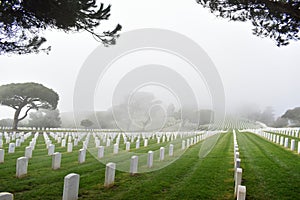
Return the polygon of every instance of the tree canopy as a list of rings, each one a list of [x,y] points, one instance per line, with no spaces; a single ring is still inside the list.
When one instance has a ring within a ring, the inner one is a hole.
[[[35,109],[37,110],[41,108],[46,109],[56,109],[58,103],[59,97],[57,93],[51,89],[46,87],[41,84],[35,83],[29,82],[31,83],[14,83],[0,86],[0,104],[15,109],[14,121],[13,125],[13,129],[17,129],[18,122],[26,118],[30,110]],[[25,113],[20,119],[19,116],[23,109],[25,109]]]
[[[60,113],[59,112],[57,109],[53,110],[41,109],[36,112],[30,113],[29,117],[30,117],[28,124],[28,126],[32,127],[41,128],[57,128],[61,126],[61,120],[59,116]]]
[[[89,119],[85,119],[81,121],[80,125],[86,128],[93,126],[94,123],[90,120]]]
[[[278,46],[288,45],[291,40],[299,41],[300,17],[300,1],[296,0],[197,0],[197,2],[205,7],[209,8],[211,12],[218,16],[229,19],[235,21],[251,21],[254,27],[253,30],[253,34],[258,36],[265,37],[269,37],[274,40]]]
[[[300,107],[295,107],[297,108],[287,110],[284,115],[280,116],[283,118],[285,118],[289,120],[296,125],[299,125],[300,123]]]
[[[115,44],[115,40],[118,36],[117,32],[121,30],[121,26],[118,24],[114,30],[104,32],[100,34],[95,33],[94,29],[99,25],[102,20],[109,20],[111,5],[105,6],[101,3],[99,7],[96,0],[73,0],[75,1],[65,0],[0,0],[0,54],[20,54],[37,53],[41,51],[49,52],[52,47],[43,47],[42,44],[46,43],[46,38],[40,35],[42,31],[48,29],[53,29],[62,30],[66,32],[77,32],[83,30],[90,33],[104,44],[107,45]]]

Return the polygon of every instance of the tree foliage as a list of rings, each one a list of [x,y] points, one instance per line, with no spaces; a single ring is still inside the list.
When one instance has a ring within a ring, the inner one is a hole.
[[[278,117],[274,122],[272,125],[272,127],[279,128],[287,127],[289,125],[288,120],[288,119],[280,117]]]
[[[297,108],[287,110],[284,115],[283,115],[280,117],[285,118],[289,120],[293,123],[299,125],[300,123],[300,107],[295,107]]]
[[[218,16],[229,19],[235,21],[251,21],[254,27],[253,30],[253,34],[257,36],[265,37],[269,37],[276,42],[277,46],[288,45],[291,40],[299,41],[300,17],[300,1],[296,0],[197,0],[197,2],[205,7],[209,8],[211,12]]]
[[[93,126],[94,123],[90,120],[89,119],[85,119],[81,121],[80,125],[86,128]]]
[[[42,109],[37,111],[36,112],[30,113],[29,117],[30,117],[28,124],[28,126],[32,127],[41,128],[57,128],[61,126],[61,120],[59,114],[60,114],[58,110],[57,109],[53,110]]]
[[[106,45],[115,44],[115,40],[118,35],[117,32],[122,29],[119,23],[113,31],[107,31],[100,34],[95,33],[94,29],[99,25],[102,20],[109,20],[111,5],[105,6],[102,4],[97,6],[97,0],[12,0],[0,0],[0,54],[11,54],[9,53],[20,54],[37,53],[41,51],[46,51],[47,53],[52,49],[50,47],[45,48],[41,45],[46,42],[46,38],[41,36],[41,32],[46,29],[53,29],[62,30],[66,32],[76,32],[84,30],[90,33]]]
[[[17,129],[18,122],[26,118],[30,110],[35,109],[37,110],[41,108],[46,109],[56,109],[58,103],[59,97],[57,93],[51,89],[46,87],[41,84],[30,82],[32,83],[14,83],[0,86],[0,104],[15,109],[13,129]],[[25,110],[25,114],[19,118],[19,116],[22,110]]]

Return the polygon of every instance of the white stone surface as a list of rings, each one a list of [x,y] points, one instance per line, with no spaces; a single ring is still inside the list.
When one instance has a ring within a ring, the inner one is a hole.
[[[9,146],[8,153],[14,153],[15,151],[15,143],[9,143]]]
[[[144,142],[144,147],[147,147],[148,145],[148,139],[145,139]]]
[[[118,144],[114,144],[113,153],[114,154],[118,154],[119,146]]]
[[[159,160],[162,161],[164,160],[165,148],[164,147],[160,147],[160,155]]]
[[[293,152],[295,149],[295,140],[293,138],[291,141],[291,146],[290,148]]]
[[[138,156],[133,156],[131,157],[130,168],[130,174],[133,175],[137,173],[138,171]]]
[[[237,200],[245,200],[246,198],[246,186],[243,186],[239,185],[238,188],[237,196]]]
[[[140,147],[140,140],[137,140],[136,143],[136,149],[139,149]]]
[[[289,140],[289,138],[285,138],[284,143],[284,147],[287,148],[288,148]]]
[[[0,200],[13,200],[14,198],[13,194],[6,192],[0,192]]]
[[[78,198],[79,184],[80,176],[78,174],[72,173],[65,176],[64,181],[63,198],[61,199],[66,200],[77,200]]]
[[[16,139],[16,147],[20,147],[21,145],[21,140],[20,139]]]
[[[21,157],[17,159],[16,168],[16,176],[17,178],[21,178],[23,176],[27,174],[28,162],[28,158],[26,157]]]
[[[32,147],[31,146],[27,146],[25,149],[25,157],[30,158],[32,158]]]
[[[242,168],[237,168],[236,172],[235,181],[235,194],[237,194],[238,186],[241,185],[242,177]]]
[[[130,142],[126,142],[126,146],[125,149],[126,151],[130,151]]]
[[[169,156],[173,156],[174,150],[174,145],[172,144],[170,144],[169,149]]]
[[[184,139],[182,142],[182,150],[184,150],[186,145],[186,143]]]
[[[73,144],[70,142],[69,141],[67,148],[67,152],[72,152],[73,148]]]
[[[86,149],[81,149],[79,150],[78,161],[80,163],[84,163],[86,158]]]
[[[66,147],[66,141],[67,140],[63,139],[62,138],[61,147]]]
[[[62,157],[61,153],[57,152],[56,152],[52,154],[52,169],[55,170],[59,169],[61,166],[61,155]]]
[[[153,165],[153,155],[154,155],[153,151],[148,151],[147,165],[150,169]]]
[[[98,149],[98,158],[103,158],[104,156],[104,146],[99,146]]]
[[[300,154],[300,141],[298,141],[298,154]]]
[[[0,163],[4,163],[5,151],[4,149],[0,149]]]
[[[116,164],[111,162],[107,164],[106,165],[105,179],[104,186],[107,187],[113,186],[115,178],[115,174]]]
[[[51,144],[49,144],[48,149],[48,155],[51,155],[49,156],[53,155],[53,154],[55,150],[55,145]]]

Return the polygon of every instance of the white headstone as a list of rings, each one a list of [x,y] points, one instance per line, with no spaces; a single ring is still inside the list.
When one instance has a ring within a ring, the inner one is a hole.
[[[16,177],[19,178],[27,174],[28,162],[28,158],[26,157],[21,157],[17,159],[16,168]]]
[[[130,174],[133,175],[137,173],[138,171],[138,156],[133,156],[131,157],[130,168]]]
[[[289,138],[285,138],[284,145],[284,147],[288,148]]]
[[[14,198],[13,194],[6,192],[0,192],[0,200],[13,200]]]
[[[130,150],[130,142],[126,142],[126,143],[125,147],[126,145],[125,150],[128,151]]]
[[[9,143],[9,146],[8,153],[14,153],[15,151],[15,143]]]
[[[240,168],[241,159],[239,158],[237,158],[235,164],[235,169]]]
[[[148,145],[148,139],[145,139],[144,142],[144,147],[147,147]]]
[[[300,154],[300,141],[298,141],[298,154]]]
[[[114,154],[118,154],[119,146],[118,144],[114,144],[113,153]]]
[[[157,143],[160,143],[160,137],[157,137]]]
[[[20,139],[16,139],[16,147],[20,147],[21,145],[21,140]]]
[[[3,140],[0,139],[0,148],[3,148]]]
[[[32,147],[31,146],[27,146],[25,149],[25,157],[30,158],[32,158]]]
[[[150,169],[153,165],[153,151],[148,151],[148,157],[147,161],[147,165]]]
[[[173,156],[174,146],[173,144],[170,144],[169,149],[169,156]]]
[[[236,172],[235,181],[235,194],[237,194],[238,186],[241,185],[242,177],[242,168],[237,168]]]
[[[61,153],[57,152],[56,152],[52,154],[52,169],[55,170],[59,169],[61,165]]]
[[[137,140],[136,143],[136,149],[139,149],[140,147],[140,140]]]
[[[5,150],[4,149],[0,149],[0,163],[4,163]]]
[[[77,200],[78,198],[79,184],[80,176],[78,174],[72,173],[65,176],[64,181],[63,198],[61,199],[66,200]]]
[[[283,146],[284,144],[284,137],[282,136],[280,136],[280,145]]]
[[[79,151],[78,162],[80,163],[84,163],[85,162],[86,154],[86,149],[80,149]]]
[[[104,157],[104,146],[99,146],[98,149],[98,158],[100,158]]]
[[[105,180],[104,185],[105,187],[109,187],[113,185],[114,183],[115,178],[115,174],[116,164],[111,162],[107,164],[106,165]]]
[[[165,147],[164,149],[164,147],[160,147],[160,155],[159,159],[160,161],[164,160]]]
[[[246,186],[243,186],[239,185],[238,188],[237,196],[237,200],[245,200],[246,198]]]
[[[61,147],[66,147],[66,141],[67,140],[63,139],[62,138]]]
[[[67,152],[72,152],[73,147],[72,143],[68,143],[67,150]]]
[[[55,150],[55,145],[51,144],[48,146],[48,155],[51,155],[49,156],[53,155],[53,154]]]
[[[182,142],[182,150],[186,149],[185,148],[185,145],[186,143],[184,139]]]
[[[293,138],[291,141],[291,146],[290,148],[293,152],[295,149],[295,140]]]

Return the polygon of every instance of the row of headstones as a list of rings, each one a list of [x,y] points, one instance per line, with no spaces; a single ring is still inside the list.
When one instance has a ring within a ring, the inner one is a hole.
[[[77,146],[78,144],[85,136],[91,134],[89,133],[77,133],[79,132],[65,133],[59,132],[53,133],[55,132],[50,132],[50,134],[49,134],[57,143],[62,145],[62,147],[65,147],[66,145],[66,143],[74,143],[74,146]]]
[[[25,156],[23,157],[18,158],[16,164],[16,176],[17,178],[21,178],[27,174],[28,163],[30,158],[32,158],[32,151],[31,147],[26,147],[25,154]],[[48,153],[51,157],[52,155],[52,169],[55,170],[59,169],[61,165],[61,153],[57,152],[55,153],[51,153],[49,150]],[[80,149],[79,152],[78,161],[79,163],[83,163],[85,162],[86,154],[86,149]],[[4,162],[4,154],[2,154],[2,152],[0,149],[0,158],[1,160],[3,155],[3,162]]]
[[[234,177],[235,185],[234,194],[237,199],[238,200],[245,200],[246,198],[246,186],[241,185],[242,181],[242,171],[243,171],[240,165],[241,164],[241,160],[239,154],[239,149],[237,140],[236,136],[236,132],[233,128],[234,152]]]
[[[190,132],[179,132],[181,133],[175,132],[171,132],[143,133],[125,133],[127,132],[121,133],[107,133],[99,132],[97,133],[93,133],[94,139],[95,137],[96,142],[101,143],[101,141],[108,146],[115,140],[116,142],[114,143],[119,143],[122,135],[123,139],[125,145],[126,143],[127,142],[131,142],[131,143],[139,141],[141,141],[141,139],[145,140],[156,139],[158,144],[159,143],[163,142],[161,143],[172,141],[176,139],[179,134],[181,138],[185,137],[189,137],[197,135],[201,134],[200,133]]]
[[[32,151],[34,148],[36,142],[37,136],[38,138],[38,133],[36,133],[32,139],[29,146],[25,148],[25,157],[31,157],[32,155]],[[4,163],[5,155],[5,151],[4,149],[0,149],[0,164],[3,163]],[[14,153],[15,151],[15,147],[16,147],[15,143],[11,143],[9,144],[8,153]],[[26,140],[30,135],[31,137],[31,133],[25,137],[24,136],[24,141],[26,137]]]
[[[200,141],[217,133],[218,132],[207,132],[206,134],[198,135],[187,139],[182,141],[182,149],[188,148],[189,147],[194,144],[198,143]],[[104,155],[104,146],[98,146],[100,145],[100,141],[96,136],[95,141],[96,148],[98,148],[98,158],[102,158]],[[119,143],[118,139],[115,144],[113,146],[113,154],[118,154],[119,150]],[[131,144],[129,143],[131,142],[126,142],[125,145],[125,151],[130,151]],[[135,147],[136,149],[140,148],[140,141],[138,140],[137,139]],[[148,139],[145,139],[144,142],[144,147],[147,147],[148,145]],[[106,143],[107,148],[109,146],[111,145]],[[109,138],[106,142],[110,142]]]
[[[3,148],[4,144],[3,135],[5,139],[5,142],[7,145],[8,143],[11,148],[12,151],[14,149],[13,146],[17,146],[17,147],[21,146],[21,145],[26,139],[32,135],[32,133],[31,132],[27,133],[24,136],[24,133],[14,133],[14,132],[10,134],[5,132],[4,134],[2,133],[0,133],[0,148]],[[15,141],[15,143],[12,143],[12,141]],[[8,153],[12,153],[14,152],[10,152]]]
[[[295,139],[291,139],[291,140],[287,137],[281,136],[283,135],[275,134],[275,133],[273,134],[268,132],[258,131],[259,132],[254,132],[262,137],[263,137],[272,142],[280,145],[286,148],[289,148],[290,145],[290,151],[295,151],[296,149],[296,141]],[[297,153],[300,154],[300,141],[298,141],[298,146]]]
[[[300,134],[299,136],[299,130],[300,132],[299,128],[266,128],[268,129],[264,129],[264,131],[275,132],[275,133],[289,136],[299,138]]]
[[[68,133],[63,135],[61,134],[63,133],[58,133],[57,135],[53,133],[50,133],[50,135],[59,145],[61,142],[61,147],[66,147],[67,145],[67,152],[72,152],[73,150],[73,146],[78,146],[80,141],[87,135],[85,134],[81,134],[83,135],[78,134],[74,134],[70,135]],[[48,150],[48,155],[52,155],[53,154],[55,150],[55,146],[50,139],[47,133],[43,133],[44,138],[46,146]],[[83,148],[86,149],[87,149],[90,134],[88,134],[84,142],[83,140]],[[66,141],[68,141],[68,142],[66,146]]]

